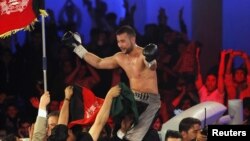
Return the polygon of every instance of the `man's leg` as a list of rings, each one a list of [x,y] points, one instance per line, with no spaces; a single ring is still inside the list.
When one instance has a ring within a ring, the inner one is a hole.
[[[139,120],[135,127],[134,127],[126,133],[125,137],[127,140],[134,141],[142,141],[143,138],[147,132],[151,125],[154,119],[154,118],[160,107],[160,96],[155,94],[148,94],[148,99],[144,100],[145,99],[141,99],[135,95],[135,100],[138,101],[140,101],[149,104],[144,112],[139,116]]]

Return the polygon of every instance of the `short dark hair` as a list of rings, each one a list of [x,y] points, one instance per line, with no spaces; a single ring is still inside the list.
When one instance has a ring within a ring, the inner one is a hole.
[[[51,134],[48,138],[47,140],[50,141],[66,141],[68,136],[68,129],[66,125],[62,124],[59,124],[57,125],[52,129]]]
[[[239,70],[243,72],[246,77],[248,73],[246,68],[242,67],[239,67],[233,70],[233,75],[235,75],[236,71],[240,71]]]
[[[186,133],[194,124],[198,124],[201,125],[201,121],[199,119],[191,117],[187,117],[187,118],[182,119],[179,124],[179,132],[185,131]]]
[[[135,38],[136,34],[135,31],[132,27],[128,25],[125,25],[121,27],[116,31],[116,35],[120,35],[121,34],[126,33],[131,36],[134,36]]]
[[[60,111],[54,111],[50,112],[47,116],[47,118],[54,116],[59,117]]]
[[[165,141],[167,141],[168,138],[178,138],[182,139],[182,136],[179,131],[173,130],[167,130],[165,137]]]
[[[93,141],[93,139],[91,135],[87,132],[82,132],[76,137],[76,141]]]

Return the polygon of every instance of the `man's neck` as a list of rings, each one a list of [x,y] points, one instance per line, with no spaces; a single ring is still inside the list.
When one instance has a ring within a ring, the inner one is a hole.
[[[137,54],[137,50],[138,46],[135,44],[133,47],[132,51],[126,55],[132,56],[135,56]]]

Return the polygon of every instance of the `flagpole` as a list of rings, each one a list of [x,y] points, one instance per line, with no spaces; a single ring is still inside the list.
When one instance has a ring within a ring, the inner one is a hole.
[[[46,46],[45,42],[46,44],[45,37],[45,24],[44,15],[41,15],[42,23],[42,42],[43,56],[43,74],[44,88],[44,92],[48,91],[47,90],[47,65],[46,50]]]

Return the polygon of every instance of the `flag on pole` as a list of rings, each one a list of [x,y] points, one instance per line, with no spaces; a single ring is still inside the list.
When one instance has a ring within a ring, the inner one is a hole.
[[[90,90],[84,87],[83,87],[76,89],[75,88],[77,86],[74,86],[74,89],[73,91],[74,93],[71,99],[70,106],[70,118],[71,120],[68,125],[69,128],[73,127],[75,125],[80,125],[84,126],[93,124],[98,113],[104,101],[104,99],[96,97],[94,93]],[[72,116],[72,115],[74,115],[73,119]]]
[[[41,7],[39,6],[42,6],[43,0],[0,0],[0,38],[4,38],[5,37],[13,34],[21,30],[30,30],[32,26],[37,20],[38,12]],[[46,15],[46,13],[43,9],[40,13]]]

